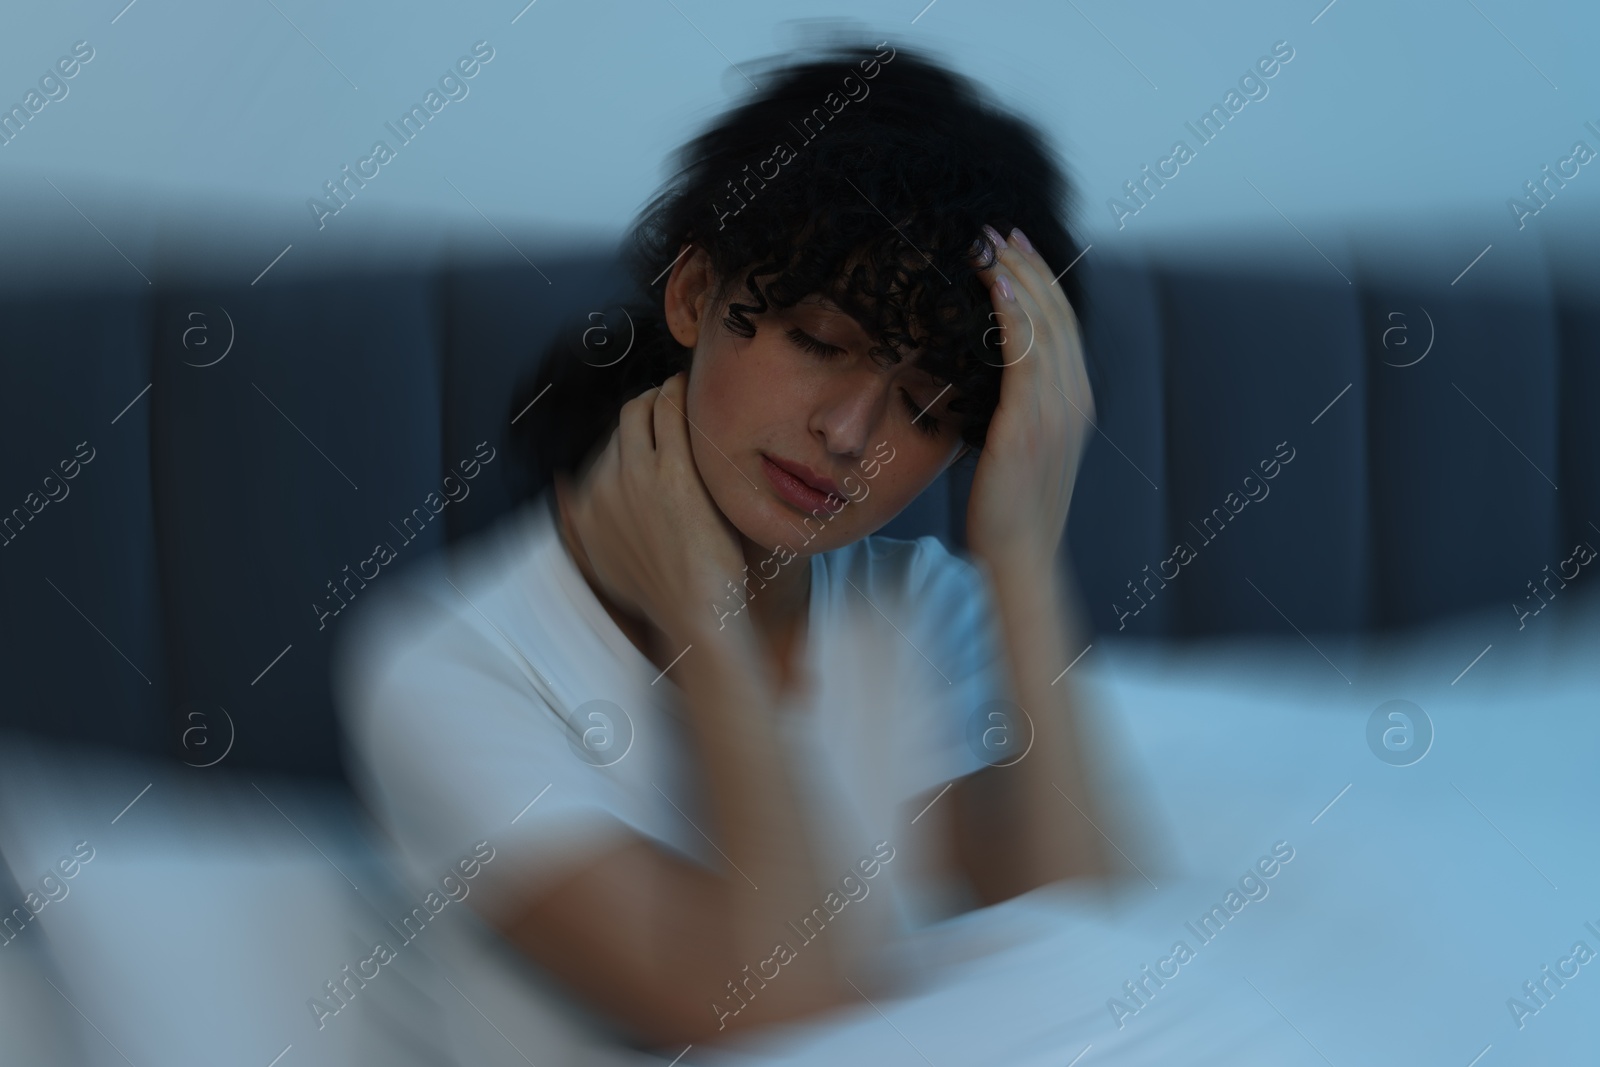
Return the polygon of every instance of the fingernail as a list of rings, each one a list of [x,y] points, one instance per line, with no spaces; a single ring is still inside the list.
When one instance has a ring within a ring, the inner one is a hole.
[[[997,276],[997,286],[1003,299],[1007,301],[1014,301],[1014,295],[1009,282],[1005,275],[1002,274]]]
[[[1025,251],[1032,253],[1035,251],[1031,243],[1019,228],[1014,228],[1011,232],[1011,237],[1015,243]]]
[[[983,228],[991,243],[995,248],[997,252],[1006,246],[1005,239],[992,226],[985,224]]]

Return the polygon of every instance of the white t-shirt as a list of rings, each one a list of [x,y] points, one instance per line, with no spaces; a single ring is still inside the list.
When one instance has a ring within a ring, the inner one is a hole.
[[[712,869],[727,869],[715,845],[681,690],[622,633],[593,594],[556,530],[549,495],[524,504],[474,541],[413,567],[351,619],[335,664],[335,686],[357,787],[401,849],[410,876],[431,885],[483,840],[496,851],[473,887],[491,909],[532,896],[624,840],[631,830]],[[935,846],[912,803],[985,764],[969,741],[969,721],[989,700],[1012,697],[983,574],[930,535],[911,540],[873,536],[787,565],[811,567],[810,606],[801,668],[810,680],[777,709],[784,754],[808,814],[814,849],[834,885],[881,841],[896,851],[872,887],[888,889],[902,927],[923,919],[918,885]]]

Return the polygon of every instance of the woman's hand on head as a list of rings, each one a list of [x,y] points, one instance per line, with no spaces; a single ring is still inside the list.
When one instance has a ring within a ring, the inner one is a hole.
[[[993,565],[1051,562],[1059,546],[1076,477],[1095,414],[1077,316],[1047,263],[1015,230],[1010,243],[986,226],[997,258],[986,271],[996,322],[1003,331],[1001,397],[989,427],[972,485],[967,516],[968,550]]]
[[[714,606],[724,594],[727,581],[736,577],[745,564],[739,535],[713,502],[695,464],[685,407],[687,373],[681,372],[627,402],[621,409],[618,426],[575,494],[571,522],[602,588],[619,606],[644,616],[661,631],[675,635],[715,618]]]

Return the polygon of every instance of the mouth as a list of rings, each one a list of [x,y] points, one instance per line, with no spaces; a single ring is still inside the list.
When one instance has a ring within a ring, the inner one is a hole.
[[[763,453],[762,458],[763,471],[779,496],[793,506],[807,514],[819,508],[832,512],[838,511],[846,501],[832,482],[819,476],[800,465],[777,461]]]

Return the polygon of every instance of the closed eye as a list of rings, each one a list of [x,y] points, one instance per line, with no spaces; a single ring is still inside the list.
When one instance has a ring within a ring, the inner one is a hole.
[[[824,342],[796,327],[791,327],[786,332],[787,338],[798,347],[825,360],[830,360],[847,353],[848,349]],[[906,409],[917,431],[929,437],[937,437],[944,431],[940,420],[925,412],[923,407],[906,390],[900,390]]]
[[[907,392],[902,389],[901,394],[905,401],[907,408],[918,431],[932,437],[938,436],[943,430],[940,421],[929,414],[925,413],[923,407]]]
[[[801,348],[825,359],[829,359],[844,354],[847,350],[843,347],[826,343],[796,327],[792,327],[785,332],[791,342]]]

